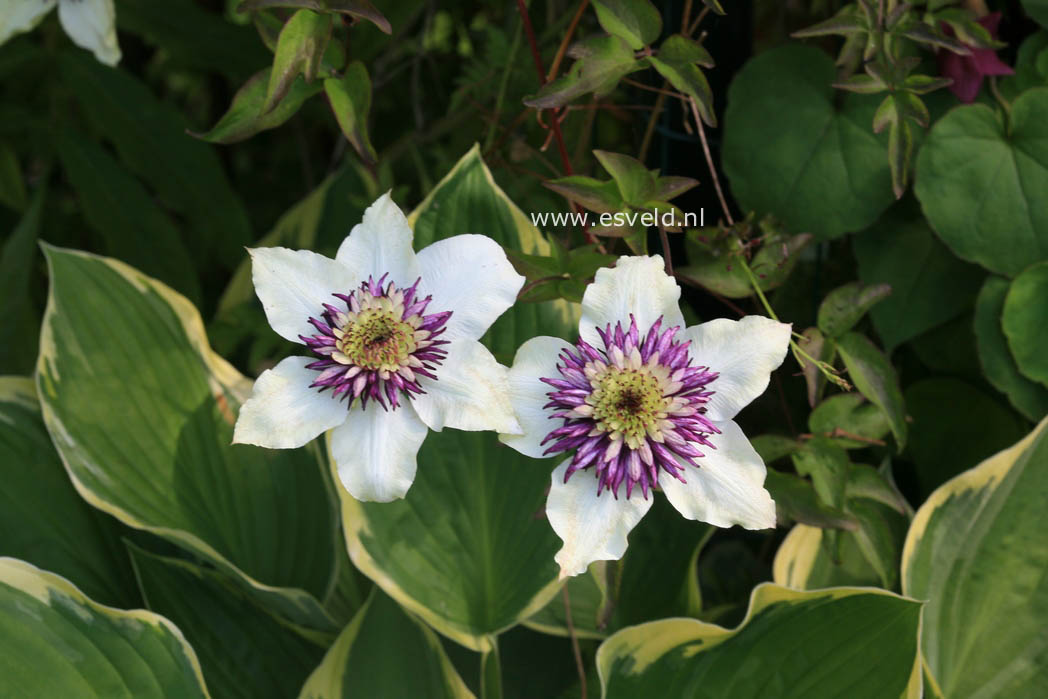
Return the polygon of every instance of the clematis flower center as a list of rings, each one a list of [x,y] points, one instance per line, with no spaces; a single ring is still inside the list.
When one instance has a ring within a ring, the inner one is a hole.
[[[320,333],[309,337],[299,336],[320,359],[306,366],[320,373],[311,386],[323,391],[331,389],[334,395],[344,400],[360,398],[363,409],[369,400],[377,402],[385,409],[397,409],[401,395],[410,400],[414,395],[425,393],[419,381],[420,376],[437,380],[436,370],[446,356],[446,341],[438,339],[451,315],[450,311],[425,314],[432,297],[418,298],[419,279],[410,287],[400,289],[383,275],[377,282],[371,277],[358,288],[347,295],[336,293],[332,295],[343,303],[343,309],[326,303],[320,318],[311,317],[309,321]]]
[[[657,481],[660,470],[684,482],[684,466],[699,467],[695,460],[705,455],[695,445],[715,448],[708,437],[720,431],[705,415],[705,404],[714,393],[707,388],[718,376],[706,367],[693,366],[688,350],[691,343],[674,339],[679,327],[662,330],[660,317],[642,338],[632,314],[629,329],[623,330],[621,323],[597,330],[604,347],[597,348],[579,338],[573,351],[566,350],[560,355],[559,376],[541,379],[556,390],[547,393],[551,401],[544,407],[553,409],[550,419],[563,419],[563,424],[549,432],[542,443],[552,442],[545,454],[574,452],[564,480],[579,470],[594,469],[598,479],[598,494],[607,488],[617,499],[620,486],[625,482],[627,499],[638,486],[644,498]]]

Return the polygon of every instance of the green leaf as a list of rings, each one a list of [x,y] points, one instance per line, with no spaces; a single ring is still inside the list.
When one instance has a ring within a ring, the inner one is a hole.
[[[596,661],[605,698],[648,696],[680,697],[698,695],[743,699],[747,697],[787,696],[910,697],[920,697],[920,665],[917,645],[921,603],[883,591],[855,588],[803,592],[764,583],[754,590],[745,620],[734,630],[690,619],[667,619],[626,629],[607,639],[598,650]]]
[[[859,525],[855,531],[846,534],[853,537],[861,554],[877,574],[880,586],[887,589],[897,588],[899,573],[899,564],[903,540],[905,536],[907,520],[897,512],[889,510],[882,504],[868,499],[862,498],[849,501],[847,511],[858,519]]]
[[[603,181],[584,176],[574,175],[543,182],[544,186],[562,195],[570,201],[577,203],[590,210],[600,213],[614,213],[623,209],[624,203],[617,184],[613,181]]]
[[[708,67],[713,67],[713,60],[709,53],[698,42],[680,35],[672,35],[663,42],[657,56],[650,56],[646,59],[671,85],[684,94],[695,99],[697,108],[705,123],[714,128],[717,124],[713,102],[713,94],[708,82],[696,63]]]
[[[268,114],[287,96],[293,85],[301,75],[307,83],[311,83],[316,79],[332,30],[332,15],[320,14],[307,9],[298,11],[289,19],[280,32],[262,110],[262,114]]]
[[[386,34],[392,34],[391,24],[369,0],[244,0],[237,8],[238,12],[256,11],[276,7],[299,9],[308,9],[318,12],[343,14],[354,19],[363,19],[371,22]]]
[[[377,154],[371,143],[367,126],[367,121],[371,105],[371,82],[366,68],[361,61],[354,61],[346,69],[342,79],[332,78],[324,80],[323,86],[333,112],[344,135],[364,161],[371,164],[377,162]]]
[[[941,694],[948,697],[991,696],[1036,697],[1048,686],[1048,668],[1043,659],[1048,632],[1048,540],[1038,534],[1043,528],[1044,494],[1048,488],[1048,421],[1044,421],[1021,441],[939,487],[918,510],[906,539],[902,568],[902,583],[905,594],[929,601],[924,610],[921,642],[924,660]]]
[[[972,305],[984,274],[977,266],[959,260],[938,240],[910,198],[890,210],[870,228],[853,238],[852,248],[858,263],[859,277],[867,284],[885,284],[891,286],[892,294],[869,312],[874,326],[888,351],[909,340],[961,314]]]
[[[1041,30],[1029,36],[1020,44],[1013,66],[1015,74],[998,78],[1001,94],[1011,102],[1023,92],[1029,89],[1048,85],[1048,65],[1044,64],[1048,57],[1048,53],[1044,53],[1048,46],[1048,31]]]
[[[24,210],[28,204],[28,198],[22,173],[15,151],[6,142],[0,142],[0,203],[20,212]]]
[[[870,440],[879,440],[889,432],[890,428],[885,414],[875,405],[864,400],[863,396],[855,393],[842,393],[833,395],[819,403],[809,416],[809,428],[813,434],[829,438],[833,443],[846,449],[858,449],[870,447],[870,441],[862,441],[842,436],[841,431]]]
[[[499,443],[495,434],[450,430],[429,434],[420,451],[416,478],[405,500],[383,504],[358,502],[340,490],[346,544],[355,565],[396,601],[448,637],[474,650],[491,650],[491,637],[536,612],[557,593],[557,567],[552,558],[560,543],[541,514],[552,467],[538,464]],[[551,245],[495,184],[476,147],[472,148],[408,218],[415,231],[415,245],[419,249],[441,238],[469,231],[486,234],[504,246],[529,254],[551,255]],[[504,364],[510,364],[518,346],[533,335],[574,333],[578,320],[578,307],[561,301],[538,304],[519,304],[502,315],[483,340]]]
[[[880,577],[867,560],[859,546],[856,537],[850,532],[831,533],[837,536],[832,549],[829,541],[831,532],[826,532],[821,528],[800,523],[793,527],[779,546],[773,562],[773,579],[776,584],[800,590],[811,590],[848,585],[867,586],[877,586],[881,584]]]
[[[343,697],[443,697],[463,699],[473,696],[455,670],[445,653],[438,638],[430,629],[407,614],[388,597],[376,590],[341,634],[302,688],[300,699],[339,699]]]
[[[977,298],[974,325],[979,360],[988,381],[998,390],[1006,394],[1010,403],[1030,420],[1039,420],[1048,413],[1048,389],[1026,378],[1020,373],[1009,348],[1001,324],[1001,318],[1010,284],[1000,277],[990,276],[986,280]]]
[[[593,150],[594,155],[606,171],[610,174],[617,185],[623,201],[630,206],[640,208],[652,197],[655,191],[655,176],[638,160],[626,155],[600,150]]]
[[[768,469],[765,485],[776,505],[778,515],[777,522],[781,524],[792,521],[820,528],[855,529],[857,525],[856,520],[841,509],[826,504],[818,496],[810,482],[792,474]]]
[[[64,578],[14,558],[0,558],[0,685],[6,695],[30,697],[133,697],[145,699],[164,699],[170,697],[209,697],[196,655],[177,627],[165,618],[145,610],[125,611],[95,603]]]
[[[699,185],[699,181],[695,179],[687,177],[671,176],[664,176],[656,178],[656,188],[654,194],[655,199],[663,201],[668,201]]]
[[[161,102],[141,83],[128,72],[106,67],[84,52],[61,54],[59,64],[64,82],[76,97],[90,123],[113,145],[126,167],[147,182],[167,205],[186,216],[188,225],[194,232],[193,240],[204,246],[198,253],[216,255],[231,268],[243,258],[243,247],[253,239],[246,210],[232,189],[214,151],[206,144],[196,141],[185,133],[185,125],[180,114],[169,105]]]
[[[208,10],[192,0],[116,0],[117,26],[121,31],[138,35],[170,57],[175,65],[205,71],[219,71],[235,83],[242,81],[269,60],[269,54],[259,42],[250,27],[239,26]]]
[[[600,24],[605,31],[626,41],[632,49],[639,50],[655,41],[662,31],[662,20],[659,10],[648,0],[593,0],[593,6]]]
[[[773,214],[791,231],[814,233],[817,239],[827,239],[867,227],[893,201],[885,140],[870,133],[870,126],[878,100],[872,96],[835,93],[832,84],[836,76],[832,59],[817,48],[788,45],[765,52],[750,60],[736,76],[729,89],[725,121],[723,161],[734,194],[744,209]]]
[[[854,332],[848,332],[835,343],[851,378],[859,392],[876,405],[885,413],[900,452],[905,447],[907,436],[907,425],[905,417],[905,409],[895,370],[885,355],[864,336]]]
[[[270,82],[271,68],[266,68],[253,76],[237,91],[228,110],[208,132],[191,134],[211,143],[229,144],[243,141],[262,131],[279,127],[297,113],[302,104],[321,90],[320,84],[308,84],[301,79],[296,79],[291,85],[288,92],[272,110],[266,111],[264,106],[267,86]]]
[[[31,373],[39,335],[38,311],[32,305],[30,294],[30,278],[37,259],[37,240],[40,232],[42,215],[47,187],[42,183],[33,195],[28,207],[0,249],[0,330],[5,338],[12,338],[0,343],[0,372]]]
[[[849,501],[853,501],[858,498],[870,499],[888,506],[904,515],[913,513],[908,503],[895,486],[890,477],[890,463],[886,463],[882,470],[863,464],[850,464],[846,489],[846,496]]]
[[[620,79],[630,73],[644,68],[643,64],[636,60],[628,44],[618,36],[590,38],[573,46],[568,53],[577,60],[568,72],[556,80],[543,86],[535,96],[525,99],[523,104],[539,109],[560,107],[588,93],[593,93],[598,97],[608,94],[616,87]]]
[[[306,639],[288,626],[280,623],[217,573],[183,560],[155,555],[128,544],[140,586],[149,609],[176,623],[196,652],[209,686],[216,696],[254,698],[294,696],[324,654],[324,647]]]
[[[992,109],[982,103],[954,108],[932,127],[918,155],[915,192],[931,225],[956,255],[1005,276],[1015,276],[1031,263],[1048,258],[1048,209],[1041,205],[1037,193],[1048,190],[1048,121],[1042,117],[1048,110],[1048,88],[1029,89],[1015,100],[1006,127]]]
[[[906,451],[916,466],[915,474],[922,493],[927,494],[944,482],[1022,437],[1027,427],[1024,421],[992,397],[968,383],[952,378],[930,378],[911,384],[905,391],[906,406],[913,419],[911,435]]]
[[[790,456],[798,473],[803,476],[810,476],[816,492],[823,503],[838,508],[844,505],[845,488],[850,464],[847,453],[828,439],[820,437],[816,437],[807,442]]]
[[[118,261],[47,246],[51,286],[42,332],[37,378],[44,419],[76,488],[85,500],[129,526],[154,533],[196,553],[229,574],[276,613],[304,625],[333,630],[333,621],[320,605],[333,581],[337,523],[317,459],[308,450],[269,450],[231,444],[234,418],[252,383],[210,350],[198,312],[184,297]]]
[[[1048,28],[1048,0],[1022,0],[1022,4],[1027,14],[1036,21],[1044,28]]]
[[[851,282],[831,291],[824,299],[818,310],[817,323],[820,330],[828,337],[837,338],[852,329],[872,307],[889,296],[893,292],[889,284],[874,284],[866,285],[860,282]]]
[[[0,555],[19,558],[71,580],[94,599],[109,606],[138,607],[141,603],[127,555],[120,540],[121,532],[114,520],[85,503],[73,487],[45,428],[32,379],[1,376],[0,381],[0,479],[4,484],[0,514]]]
[[[828,340],[817,327],[809,327],[802,332],[803,338],[800,343],[807,354],[817,361],[832,365],[836,355],[836,344]],[[825,388],[827,381],[826,375],[814,362],[802,357],[800,361],[807,388],[807,396],[809,405],[814,408]]]
[[[571,607],[572,624],[576,637],[580,639],[602,639],[618,628],[607,616],[607,601],[605,591],[597,579],[607,568],[606,562],[599,562],[591,566],[587,573],[569,578],[565,583]],[[544,607],[522,622],[525,627],[547,634],[566,637],[570,635],[562,589],[560,594],[554,595]]]
[[[179,230],[164,211],[157,207],[154,200],[137,179],[130,175],[104,150],[81,135],[71,131],[58,140],[59,152],[66,176],[75,190],[86,221],[102,238],[106,252],[165,282],[195,302],[199,302],[201,293],[193,262],[182,243]]]
[[[1002,327],[1012,354],[1021,374],[1048,387],[1048,322],[1048,260],[1029,266],[1013,280],[1006,297],[1001,318]]]

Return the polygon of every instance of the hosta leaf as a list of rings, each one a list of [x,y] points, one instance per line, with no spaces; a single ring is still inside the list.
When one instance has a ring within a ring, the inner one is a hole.
[[[855,537],[849,532],[836,533],[837,539],[831,546],[824,528],[798,523],[789,532],[778,548],[773,563],[773,579],[776,584],[796,589],[813,590],[848,585],[877,586],[881,584],[880,577],[863,554]]]
[[[1015,276],[1031,263],[1048,258],[1048,208],[1043,206],[1039,193],[1048,191],[1048,123],[1043,117],[1048,109],[1048,87],[1027,90],[1013,102],[1007,126],[989,106],[978,104],[957,107],[938,120],[929,133],[917,159],[915,192],[931,225],[956,255],[1005,276]]]
[[[657,39],[662,29],[662,20],[659,10],[648,0],[593,0],[593,6],[600,24],[605,31],[626,41],[632,49],[639,50]]]
[[[300,78],[293,81],[283,99],[270,111],[265,111],[265,103],[267,86],[271,79],[272,68],[266,68],[253,76],[237,91],[228,110],[209,131],[193,135],[203,140],[215,143],[230,144],[244,140],[262,131],[278,127],[294,116],[305,101],[321,91],[320,84],[308,84]]]
[[[880,408],[886,415],[900,452],[905,445],[907,437],[907,424],[905,418],[905,409],[895,370],[885,355],[864,336],[854,332],[849,332],[839,339],[836,344],[852,381],[859,392]]]
[[[279,622],[216,572],[183,560],[155,555],[129,544],[129,549],[141,589],[149,609],[176,623],[196,652],[209,687],[216,696],[256,699],[294,696],[323,655],[325,646],[308,640],[287,625]]]
[[[1001,319],[1010,282],[999,277],[990,276],[985,282],[977,298],[974,325],[979,360],[988,381],[1000,391],[1006,394],[1012,405],[1030,420],[1038,421],[1048,413],[1048,389],[1041,385],[1028,379],[1020,373],[1009,348],[1001,324]]]
[[[243,256],[243,246],[252,239],[251,227],[243,204],[233,191],[214,151],[206,144],[198,142],[188,135],[182,116],[168,104],[163,103],[129,72],[107,67],[82,52],[60,55],[59,64],[64,82],[76,98],[89,122],[105,139],[113,144],[123,163],[151,186],[165,203],[185,215],[195,234],[192,238],[204,245],[203,251],[217,255],[232,268]]]
[[[45,428],[32,378],[0,377],[0,479],[4,484],[0,501],[0,556],[19,558],[69,579],[94,600],[111,606],[130,607],[142,606],[129,561],[120,539],[121,531],[113,519],[84,503],[73,487]]]
[[[35,192],[28,207],[0,249],[0,332],[6,338],[19,338],[19,342],[7,341],[0,343],[0,373],[29,373],[32,369],[36,352],[39,333],[39,322],[29,294],[31,274],[38,252],[37,240],[39,235],[47,188],[42,185]]]
[[[541,513],[553,464],[539,464],[500,444],[495,434],[449,430],[429,434],[419,453],[417,476],[405,500],[385,504],[357,502],[340,489],[346,544],[355,565],[401,605],[449,637],[475,650],[491,650],[489,637],[533,614],[557,593],[557,567],[552,559],[559,543]],[[474,146],[409,217],[417,249],[444,237],[469,232],[487,234],[504,246],[529,254],[551,255],[550,244],[497,186]],[[575,332],[579,308],[564,301],[516,305],[501,317],[483,339],[499,360],[508,365],[521,342],[535,335]]]
[[[790,231],[813,233],[819,239],[831,238],[869,226],[893,200],[885,139],[871,134],[871,124],[878,97],[834,92],[835,70],[832,59],[819,49],[791,44],[762,53],[750,60],[736,76],[729,89],[725,123],[723,160],[732,189],[742,208],[776,215]]]
[[[942,695],[950,697],[1000,696],[1037,697],[1048,691],[1048,540],[1040,536],[1048,482],[1048,421],[1044,421],[1021,441],[939,487],[918,510],[906,540],[902,568],[902,583],[905,594],[928,600],[923,619],[922,636],[923,658]]]
[[[337,699],[352,697],[420,697],[464,699],[473,697],[446,655],[437,636],[427,627],[407,614],[390,598],[376,590],[337,639],[301,690],[300,699]]]
[[[1013,280],[1007,294],[1001,318],[1002,327],[1012,354],[1021,374],[1048,387],[1048,325],[1048,315],[1048,260],[1029,266]]]
[[[605,697],[664,696],[767,697],[847,696],[851,698],[920,697],[920,665],[917,650],[921,603],[883,591],[859,588],[804,592],[763,583],[754,590],[745,620],[734,630],[690,619],[667,619],[628,628],[607,639],[597,651],[597,665]]]
[[[299,623],[329,629],[334,624],[321,605],[333,578],[337,523],[316,457],[306,450],[267,450],[231,444],[233,422],[250,382],[210,350],[199,315],[185,298],[120,262],[83,253],[47,247],[51,286],[43,326],[37,380],[45,422],[74,484],[85,500],[130,526],[157,534],[202,556],[232,576],[269,608]]]
[[[59,152],[66,176],[75,190],[85,219],[100,235],[108,253],[160,279],[195,301],[199,301],[200,289],[193,263],[180,238],[180,232],[168,215],[160,209],[141,183],[124,169],[103,149],[80,134],[71,132],[58,139]]]
[[[170,697],[201,698],[209,697],[196,655],[177,627],[165,618],[145,610],[122,611],[93,602],[66,579],[14,558],[0,558],[0,693],[14,697],[57,697],[163,699]]]
[[[911,198],[892,208],[871,227],[853,238],[853,249],[862,281],[868,284],[888,284],[893,292],[870,310],[870,317],[885,347],[889,350],[962,313],[970,307],[985,273],[978,267],[957,258],[937,238]]]

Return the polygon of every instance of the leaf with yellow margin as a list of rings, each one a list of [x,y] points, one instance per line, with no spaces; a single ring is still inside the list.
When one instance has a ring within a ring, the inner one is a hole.
[[[1045,514],[1048,510],[1048,417],[1021,441],[940,486],[917,511],[903,549],[902,582],[905,594],[928,601],[924,611],[923,654],[929,672],[945,697],[1048,697],[1048,540],[1044,532]]]

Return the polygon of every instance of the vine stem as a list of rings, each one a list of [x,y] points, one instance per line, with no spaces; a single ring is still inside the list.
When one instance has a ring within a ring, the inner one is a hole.
[[[565,607],[566,621],[576,666],[580,681],[580,693],[581,699],[587,699],[587,682],[585,669],[576,632],[574,627],[570,602],[570,595],[566,583],[562,588],[562,593]]]
[[[724,216],[729,225],[734,225],[734,220],[728,206],[719,180],[705,133],[704,127],[694,97],[690,97],[689,101],[692,114],[694,120],[698,131],[706,160]]]
[[[589,3],[589,0],[581,0],[578,8],[556,53],[545,82],[550,82],[556,77],[571,40],[580,22]]]

